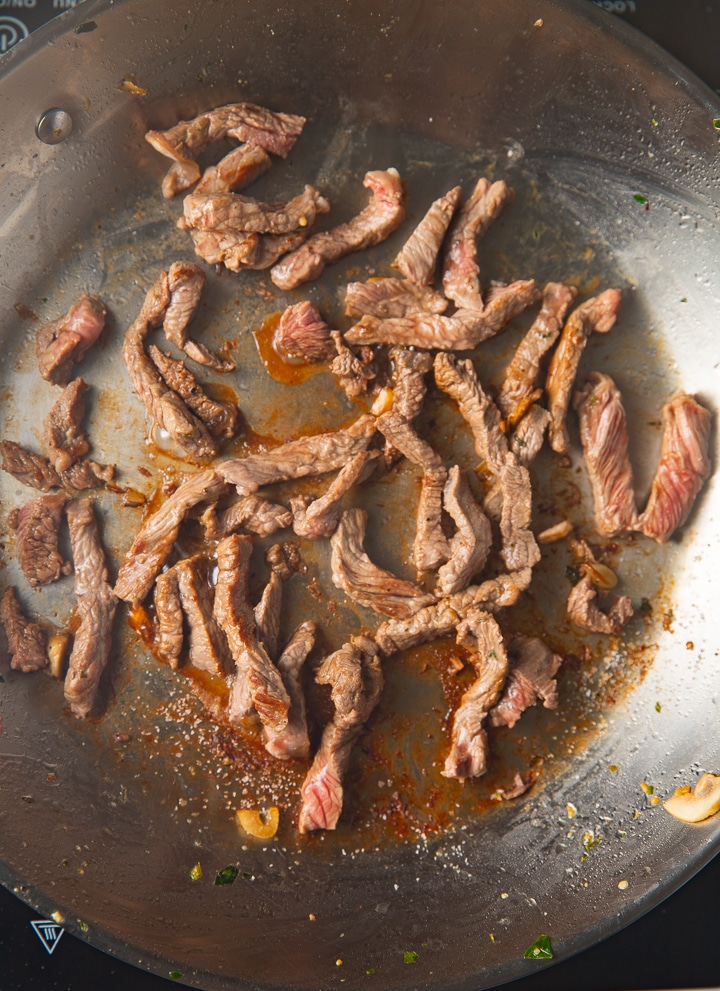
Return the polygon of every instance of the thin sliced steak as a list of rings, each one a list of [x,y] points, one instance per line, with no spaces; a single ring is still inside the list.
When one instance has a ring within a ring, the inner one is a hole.
[[[637,529],[660,543],[665,543],[678,527],[682,526],[691,511],[695,499],[711,469],[708,451],[712,420],[711,413],[693,397],[679,392],[663,408],[664,427],[660,460],[652,484],[649,500],[638,522]]]
[[[547,410],[536,404],[532,404],[517,426],[509,441],[509,446],[516,463],[526,467],[531,464],[541,448],[544,440],[546,430],[550,420],[550,415]],[[491,486],[483,501],[483,508],[491,519],[499,519],[501,514],[503,499],[503,481],[498,477]]]
[[[211,193],[236,191],[249,185],[271,168],[271,159],[264,149],[253,143],[244,143],[226,154],[216,165],[208,166],[203,173],[195,191],[199,193]]]
[[[313,186],[306,184],[302,192],[285,203],[266,203],[235,193],[192,193],[185,198],[183,206],[184,214],[178,224],[181,229],[190,229],[202,231],[227,231],[254,234],[288,235],[312,226],[317,216],[328,212],[330,208],[328,200]]]
[[[16,552],[18,561],[25,576],[31,587],[35,588],[47,585],[72,572],[72,564],[64,561],[58,549],[58,532],[62,519],[66,501],[64,492],[53,495],[39,496],[20,508],[17,518],[17,529]]]
[[[475,441],[475,450],[482,462],[491,472],[498,474],[506,462],[508,451],[507,439],[502,429],[502,417],[493,400],[484,392],[470,359],[459,359],[452,355],[440,353],[435,356],[434,368],[436,384],[455,400],[463,417],[470,427]]]
[[[384,240],[399,227],[405,216],[405,194],[402,181],[396,169],[391,168],[386,171],[371,171],[366,174],[363,185],[371,190],[372,198],[368,206],[349,222],[322,233],[315,234],[303,245],[274,266],[271,271],[271,279],[279,289],[288,290],[296,287],[302,283],[319,277],[327,264],[333,264],[348,254],[368,248]]]
[[[316,674],[316,682],[329,685],[336,713],[325,728],[319,748],[301,789],[302,801],[299,817],[298,828],[302,834],[320,829],[335,829],[342,811],[343,797],[343,779],[349,765],[352,748],[379,699],[384,684],[377,647],[368,637],[355,636],[339,650],[326,657]]]
[[[214,400],[207,395],[193,374],[181,360],[175,359],[154,345],[149,345],[147,351],[153,363],[160,373],[167,386],[181,398],[192,412],[204,423],[213,437],[228,439],[235,437],[239,433],[242,423],[242,418],[238,406],[232,403]]]
[[[293,521],[293,514],[291,510],[282,505],[270,502],[256,495],[249,495],[238,500],[225,509],[219,512],[212,507],[202,515],[202,521],[208,539],[221,539],[241,529],[248,531],[262,537],[268,536],[291,525]]]
[[[13,441],[3,440],[0,444],[0,450],[2,454],[2,469],[23,484],[43,492],[47,492],[51,489],[61,487],[61,479],[47,458],[29,451]]]
[[[49,665],[46,634],[38,624],[30,622],[21,607],[14,587],[9,585],[0,601],[0,621],[7,637],[11,669],[28,673],[43,669]]]
[[[227,230],[203,231],[191,229],[190,234],[194,244],[196,254],[210,265],[214,266],[223,265],[228,270],[237,272],[243,269],[254,270],[263,270],[269,268],[281,257],[288,252],[294,250],[304,242],[307,236],[306,230],[286,235],[259,234]]]
[[[188,622],[189,661],[194,667],[220,677],[231,673],[232,665],[226,639],[213,615],[214,594],[210,581],[208,561],[199,554],[182,560],[173,567],[177,577],[177,585],[182,608]]]
[[[270,658],[275,659],[277,655],[280,632],[280,623],[283,594],[283,583],[296,573],[300,565],[300,555],[296,545],[288,543],[272,545],[265,554],[266,560],[270,567],[271,573],[260,600],[254,609],[254,616],[258,637]]]
[[[154,597],[155,623],[154,653],[176,670],[180,665],[180,659],[184,642],[184,634],[183,611],[179,588],[177,565],[159,574],[155,586]]]
[[[81,491],[87,489],[96,489],[101,488],[114,479],[115,473],[115,467],[111,465],[103,465],[90,460],[80,460],[61,473],[60,480],[62,487],[69,490]]]
[[[345,313],[351,317],[373,316],[381,320],[427,313],[443,314],[448,306],[447,301],[441,294],[427,286],[418,284],[397,278],[378,278],[365,283],[355,282],[349,283],[346,290]]]
[[[273,337],[273,345],[278,354],[284,359],[294,363],[308,364],[331,361],[336,355],[336,347],[331,335],[329,327],[311,301],[305,300],[287,307],[283,313]]]
[[[43,422],[43,446],[55,470],[60,473],[69,468],[89,451],[90,445],[86,435],[81,426],[86,410],[84,394],[88,388],[81,378],[75,378],[64,390]]]
[[[293,529],[297,535],[310,539],[329,538],[335,530],[340,518],[342,501],[347,492],[355,485],[367,478],[374,468],[379,451],[362,451],[348,462],[340,471],[323,496],[313,500],[303,496],[291,498],[290,502],[293,512]]]
[[[513,727],[526,709],[542,700],[544,708],[553,709],[558,705],[557,681],[555,677],[564,659],[554,652],[539,638],[515,634],[508,642],[507,649],[510,666],[509,674],[500,699],[489,712],[487,725]]]
[[[432,356],[427,352],[398,348],[392,348],[389,354],[392,364],[392,379],[393,401],[392,410],[409,423],[416,419],[422,408],[427,391],[425,376],[431,370],[433,363]]]
[[[66,387],[72,376],[74,364],[80,361],[88,350],[97,340],[104,328],[107,311],[103,302],[97,297],[84,294],[63,316],[42,326],[38,332],[36,343],[40,374],[46,380],[55,385]]]
[[[336,377],[339,385],[349,399],[354,399],[366,392],[370,381],[376,377],[376,372],[374,366],[374,354],[371,348],[360,348],[356,350],[352,350],[343,343],[342,334],[332,330],[331,334],[337,353],[330,366],[330,370]]]
[[[464,475],[456,465],[449,470],[443,496],[444,507],[457,526],[457,531],[450,541],[450,558],[438,571],[438,592],[445,596],[459,591],[467,586],[474,575],[480,572],[484,566],[492,544],[492,532],[490,522],[474,498]]]
[[[222,359],[213,353],[204,345],[189,338],[187,329],[199,306],[202,293],[206,280],[206,274],[193,263],[181,261],[173,263],[168,271],[168,288],[170,295],[170,301],[163,319],[163,330],[168,341],[174,344],[194,361],[224,372],[233,370],[235,366],[233,361]]]
[[[298,626],[278,660],[277,665],[290,699],[287,726],[282,730],[277,732],[269,727],[264,727],[265,747],[272,756],[281,759],[308,759],[310,751],[310,744],[307,725],[305,697],[301,680],[301,669],[315,642],[316,626],[312,621],[305,621]]]
[[[67,513],[75,573],[75,592],[80,623],[75,636],[64,685],[64,693],[73,713],[80,717],[89,717],[96,704],[101,676],[109,658],[112,642],[112,629],[117,600],[108,582],[106,562],[92,501],[88,499],[72,500],[67,507]]]
[[[502,540],[501,555],[508,570],[515,571],[533,567],[540,559],[540,550],[533,534],[529,528],[532,514],[532,492],[528,469],[509,461],[501,467],[499,480],[502,487],[502,507],[500,519],[500,528]]]
[[[606,611],[601,610],[598,602],[599,596],[598,590],[593,584],[591,574],[585,574],[571,590],[567,605],[567,615],[577,627],[592,632],[608,634],[618,634],[633,615],[633,607],[629,596],[619,596]]]
[[[433,202],[423,218],[411,235],[392,264],[394,268],[398,269],[407,280],[418,285],[431,285],[437,265],[438,254],[444,238],[462,194],[461,186],[456,186],[443,196]]]

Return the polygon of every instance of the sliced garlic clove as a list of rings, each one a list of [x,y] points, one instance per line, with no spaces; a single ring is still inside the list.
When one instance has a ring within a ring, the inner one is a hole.
[[[704,773],[699,779],[693,792],[688,786],[679,787],[675,792],[664,804],[664,808],[673,816],[685,822],[693,823],[702,821],[717,813],[720,809],[720,776],[708,773]]]

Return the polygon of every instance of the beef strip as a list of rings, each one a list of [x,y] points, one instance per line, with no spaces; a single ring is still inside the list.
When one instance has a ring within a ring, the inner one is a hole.
[[[30,673],[47,667],[49,663],[46,634],[38,624],[30,622],[22,609],[14,587],[9,585],[0,601],[0,622],[4,628],[8,643],[8,650],[11,656],[10,667],[14,670]]]
[[[610,634],[618,634],[634,613],[630,597],[621,596],[616,599],[608,610],[602,612],[597,601],[599,594],[592,582],[592,577],[586,573],[571,590],[567,605],[567,613],[574,625],[591,632]]]
[[[538,404],[532,404],[518,424],[510,440],[509,445],[517,464],[527,467],[534,459],[542,446],[546,430],[550,420],[550,413]],[[483,508],[491,519],[499,519],[501,514],[503,498],[503,481],[498,477],[492,484],[483,501]]]
[[[328,231],[316,234],[303,245],[274,266],[271,271],[271,279],[278,288],[285,290],[295,288],[302,283],[319,277],[327,264],[333,264],[349,253],[365,249],[381,242],[400,226],[405,216],[405,195],[402,181],[396,169],[391,168],[386,171],[371,171],[366,174],[363,185],[371,190],[372,198],[368,206],[350,221]]]
[[[626,417],[621,395],[610,376],[592,371],[587,377],[584,388],[575,395],[573,402],[579,416],[581,438],[588,474],[592,488],[595,522],[598,534],[607,538],[635,529],[638,517],[634,493],[633,472],[628,453],[628,437]]]
[[[208,166],[203,173],[195,191],[201,193],[231,192],[246,187],[270,169],[272,160],[264,149],[253,143],[244,143],[226,154],[216,165]]]
[[[393,267],[398,269],[407,280],[418,285],[428,285],[432,283],[437,263],[438,255],[441,245],[461,197],[462,190],[460,186],[456,186],[443,196],[433,202],[423,218],[408,239],[393,263]]]
[[[206,279],[205,273],[193,263],[181,261],[173,263],[168,271],[168,286],[170,300],[163,319],[163,329],[167,340],[185,352],[189,358],[199,363],[223,372],[232,371],[236,367],[233,361],[223,359],[214,354],[204,345],[189,338],[187,329],[190,322],[197,311]]]
[[[540,559],[540,550],[533,534],[529,529],[532,512],[532,493],[529,473],[527,468],[513,463],[510,455],[507,462],[500,470],[500,483],[502,487],[502,507],[500,519],[500,528],[502,540],[501,556],[508,570],[515,571],[533,567]]]
[[[410,616],[420,608],[434,601],[434,596],[408,581],[401,579],[376,565],[369,559],[363,547],[367,522],[367,511],[357,508],[344,511],[336,530],[330,539],[332,551],[331,559],[332,579],[334,584],[345,592],[352,600],[386,615],[398,618]]]
[[[273,545],[266,551],[266,559],[273,572],[277,573],[285,581],[299,571],[302,563],[298,545],[288,541]]]
[[[558,453],[567,453],[570,446],[565,421],[579,363],[591,332],[607,333],[614,325],[621,299],[620,291],[609,289],[583,303],[572,312],[566,322],[556,349],[551,360],[546,381],[546,389],[551,417],[549,428],[549,439],[552,449]]]
[[[507,649],[510,671],[500,699],[489,712],[487,725],[513,727],[526,709],[542,700],[544,708],[553,709],[558,705],[557,683],[555,677],[563,659],[552,651],[540,638],[515,634],[508,642]]]
[[[682,526],[691,511],[695,498],[710,472],[709,443],[712,421],[711,413],[693,397],[684,393],[677,393],[663,408],[664,425],[660,461],[654,477],[648,502],[638,521],[637,528],[644,534],[664,544],[678,527]]]
[[[16,552],[19,564],[30,586],[35,588],[47,585],[72,572],[72,564],[64,561],[58,550],[58,533],[66,501],[64,492],[53,495],[39,496],[20,508],[17,518],[17,531]]]
[[[450,558],[438,571],[438,590],[444,597],[465,588],[474,575],[481,571],[485,563],[492,544],[492,534],[490,522],[476,502],[464,475],[456,464],[450,469],[443,495],[444,507],[456,524],[457,531],[450,541]]]
[[[476,452],[487,469],[497,475],[506,461],[508,452],[507,440],[502,429],[502,419],[498,408],[479,383],[474,367],[470,359],[459,359],[452,355],[440,353],[435,356],[434,369],[436,384],[457,402],[460,412],[470,427],[474,438]]]
[[[246,103],[239,103],[216,108],[200,115],[190,121],[182,121],[166,131],[151,130],[145,134],[146,139],[158,152],[175,161],[162,183],[163,196],[170,198],[191,186],[200,179],[200,169],[195,160],[214,141],[228,137],[257,146],[269,152],[286,157],[302,130],[306,118],[293,115],[274,113],[264,108]]]
[[[397,347],[391,349],[389,354],[392,364],[392,381],[393,399],[392,410],[409,423],[416,419],[422,408],[426,393],[425,375],[432,369],[432,358],[429,353]]]
[[[42,326],[38,332],[36,343],[40,374],[47,381],[54,385],[67,386],[72,376],[73,365],[81,360],[87,351],[98,338],[104,328],[107,311],[105,305],[98,297],[85,294],[63,316]]]
[[[203,514],[202,519],[206,536],[210,539],[221,539],[242,528],[259,536],[265,537],[290,526],[293,521],[293,514],[291,510],[282,505],[271,502],[256,495],[250,495],[240,499],[219,513],[212,506]]]
[[[215,617],[226,635],[235,664],[235,671],[228,708],[228,716],[233,724],[240,725],[256,712],[264,726],[269,727],[275,732],[281,732],[287,725],[290,700],[279,672],[258,639],[253,610],[249,602],[249,572],[252,549],[252,537],[233,534],[217,544],[218,575],[217,579],[214,610]]]
[[[193,666],[222,678],[231,671],[232,665],[226,639],[213,615],[214,594],[210,581],[208,562],[199,554],[182,560],[174,566],[181,605],[188,622],[189,661]]]
[[[442,295],[429,287],[397,278],[378,278],[365,283],[355,282],[349,283],[346,290],[345,313],[351,317],[362,317],[370,315],[381,320],[430,313],[440,314],[446,311],[448,303]]]
[[[462,779],[484,775],[487,768],[488,742],[484,725],[489,711],[497,702],[504,685],[508,670],[508,660],[502,634],[496,621],[490,613],[475,609],[458,627],[457,642],[470,651],[470,657],[478,677],[464,694],[453,718],[451,750],[446,759],[442,772],[445,777]]]
[[[158,279],[148,292],[139,315],[126,333],[122,349],[122,354],[134,390],[159,428],[166,431],[188,455],[198,460],[204,460],[216,455],[219,447],[203,422],[194,415],[180,396],[168,387],[143,346],[151,327],[160,327],[172,302],[169,284],[169,272],[163,271]]]
[[[292,363],[312,364],[318,362],[330,362],[335,356],[337,351],[328,326],[312,303],[306,300],[287,307],[283,313],[273,337],[273,346],[280,356]]]
[[[196,254],[210,265],[216,266],[222,265],[229,270],[237,272],[243,269],[254,270],[263,270],[269,268],[283,255],[299,247],[307,238],[307,230],[285,235],[261,234],[230,230],[202,231],[191,229],[190,234],[194,244]]]
[[[323,496],[313,500],[308,497],[302,496],[291,498],[290,502],[293,512],[293,529],[297,535],[310,539],[329,538],[335,530],[340,519],[342,499],[353,486],[360,483],[373,471],[379,451],[362,451],[350,460],[340,471]]]
[[[228,439],[235,437],[240,430],[242,419],[238,406],[230,402],[213,400],[207,395],[193,374],[181,360],[175,359],[154,345],[149,345],[147,351],[153,363],[160,373],[166,385],[182,399],[188,407],[206,426],[213,437]]]
[[[183,208],[185,213],[177,225],[182,229],[192,229],[202,231],[226,231],[256,234],[288,235],[312,226],[317,216],[329,212],[330,206],[328,201],[314,186],[306,185],[304,191],[285,203],[266,203],[235,193],[192,193],[185,198]]]
[[[346,346],[343,342],[342,335],[336,331],[332,331],[331,336],[338,355],[331,362],[330,370],[336,376],[338,383],[349,399],[354,399],[363,394],[367,389],[369,382],[377,376],[374,367],[374,354],[371,348],[360,348],[355,351]]]
[[[43,492],[47,492],[51,489],[61,487],[61,479],[47,458],[29,451],[12,441],[3,440],[0,444],[0,450],[2,454],[2,469],[23,484]]]
[[[550,282],[544,288],[541,308],[533,323],[521,341],[506,371],[504,381],[497,399],[497,403],[503,415],[515,422],[519,419],[515,414],[534,392],[539,378],[541,362],[544,356],[554,345],[560,333],[568,310],[577,295],[577,290],[564,284]]]
[[[75,636],[64,685],[65,698],[76,716],[88,717],[96,705],[101,675],[107,664],[112,644],[112,629],[117,600],[108,582],[106,562],[92,501],[88,499],[72,500],[67,507],[67,513],[75,572],[75,592],[80,623]]]
[[[296,573],[300,564],[299,551],[295,545],[286,543],[273,545],[266,553],[266,559],[271,569],[270,577],[259,602],[254,609],[254,616],[258,636],[270,658],[276,658],[280,632],[280,618],[283,594],[283,583]]]
[[[154,596],[155,618],[154,652],[174,669],[178,669],[184,641],[183,611],[179,588],[177,565],[159,574],[155,586]]]
[[[81,491],[87,489],[95,489],[102,488],[107,483],[113,481],[115,474],[115,466],[99,464],[90,460],[83,460],[75,463],[60,474],[60,482],[62,487],[69,490]]]
[[[325,728],[319,748],[301,789],[302,802],[297,827],[302,834],[320,829],[335,829],[342,811],[343,797],[343,778],[349,765],[352,748],[379,699],[384,683],[376,644],[367,637],[357,636],[338,650],[326,657],[316,674],[316,682],[331,686],[331,694],[335,709],[333,717]]]
[[[264,727],[265,747],[272,756],[281,759],[307,759],[310,751],[310,744],[307,726],[305,697],[300,676],[302,667],[315,642],[316,626],[312,621],[305,621],[298,626],[279,658],[277,665],[290,699],[287,726],[282,730],[277,732],[269,727]]]
[[[85,394],[87,387],[82,378],[76,378],[64,389],[60,397],[53,406],[43,422],[43,444],[49,459],[56,471],[60,473],[72,466],[75,462],[89,451],[90,445],[86,435],[80,427],[86,411]]]

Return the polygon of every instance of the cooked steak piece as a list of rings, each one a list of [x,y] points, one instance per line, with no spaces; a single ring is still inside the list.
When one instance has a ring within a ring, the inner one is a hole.
[[[558,705],[557,683],[555,677],[563,659],[560,655],[555,654],[541,639],[522,635],[514,635],[507,644],[510,671],[501,696],[488,714],[488,725],[513,727],[526,709],[542,700],[544,708],[553,709]]]
[[[168,387],[143,346],[151,327],[160,327],[172,302],[168,271],[163,271],[158,279],[148,292],[139,316],[126,332],[122,353],[133,388],[160,429],[165,430],[188,455],[198,460],[205,460],[217,454],[218,446],[201,419],[195,416],[178,394]]]
[[[393,411],[409,423],[416,419],[422,408],[426,393],[425,375],[432,369],[432,356],[426,352],[399,348],[392,348],[389,354],[392,364]]]
[[[367,523],[367,512],[357,507],[344,511],[336,530],[330,539],[332,551],[331,559],[332,579],[334,584],[345,592],[353,601],[391,617],[407,617],[415,613],[420,608],[434,601],[434,596],[411,582],[401,579],[376,565],[369,558],[363,548]]]
[[[213,615],[214,596],[209,573],[209,562],[200,555],[181,560],[174,566],[181,605],[188,622],[189,661],[195,667],[222,678],[231,672],[233,666],[225,637]]]
[[[200,179],[200,169],[195,160],[214,141],[228,137],[257,146],[269,152],[286,157],[302,130],[306,118],[293,115],[275,113],[247,102],[219,107],[202,114],[190,121],[182,121],[166,131],[150,130],[145,136],[147,141],[163,155],[175,161],[164,180],[162,188],[164,197],[170,198],[191,186]]]
[[[184,639],[183,611],[179,588],[177,565],[159,574],[155,586],[154,596],[155,618],[155,631],[154,652],[174,669],[179,668]]]
[[[234,231],[201,231],[190,229],[196,255],[212,266],[218,266],[222,265],[229,270],[237,272],[248,266],[248,262],[257,257],[260,235]]]
[[[319,748],[301,789],[302,800],[298,824],[299,832],[305,833],[320,829],[335,829],[342,810],[343,796],[343,778],[349,765],[352,747],[381,696],[383,677],[377,648],[373,641],[366,637],[357,636],[325,659],[316,674],[316,682],[331,686],[331,694],[335,709],[334,715],[325,728]]]
[[[66,501],[65,493],[39,496],[20,508],[17,518],[17,535],[16,552],[18,561],[29,584],[34,588],[47,585],[72,572],[72,564],[64,561],[58,550],[58,533]]]
[[[297,535],[310,539],[329,538],[335,530],[340,519],[342,499],[352,486],[361,482],[373,471],[379,451],[362,451],[354,457],[344,466],[330,485],[324,495],[314,500],[304,496],[291,498],[290,502],[293,512],[293,529]]]
[[[558,453],[567,453],[570,446],[565,420],[579,364],[588,339],[592,332],[606,333],[614,326],[621,299],[619,290],[609,289],[583,303],[572,312],[566,322],[556,349],[551,360],[545,385],[551,417],[549,428],[549,439],[552,449]]]
[[[269,269],[281,258],[290,252],[294,251],[304,243],[309,233],[309,227],[290,234],[262,234],[249,236],[256,238],[253,251],[249,253],[242,265],[242,268],[257,271],[263,271]],[[230,268],[226,261],[226,267]]]
[[[502,540],[501,556],[508,570],[515,571],[533,567],[540,559],[540,550],[533,534],[529,529],[532,512],[532,495],[530,477],[527,468],[512,463],[510,455],[508,461],[500,470],[500,483],[502,487],[502,507],[500,519],[500,528]]]
[[[373,365],[374,355],[372,349],[363,347],[356,350],[349,349],[343,342],[342,335],[335,330],[331,334],[337,353],[330,366],[331,372],[336,376],[339,385],[349,399],[354,399],[366,392],[369,382],[377,376]]]
[[[280,356],[294,363],[308,364],[331,361],[337,354],[336,346],[331,336],[330,328],[310,301],[306,300],[290,306],[284,311],[273,337],[273,346]]]
[[[664,425],[660,461],[654,477],[648,502],[638,522],[637,529],[660,543],[665,543],[677,528],[686,521],[698,493],[711,469],[708,451],[712,417],[709,411],[690,395],[678,392],[663,408]]]
[[[302,666],[314,645],[316,633],[315,624],[311,621],[305,621],[298,626],[277,662],[277,666],[290,699],[287,725],[282,731],[276,731],[270,727],[264,727],[265,747],[270,754],[280,759],[307,759],[310,751],[310,744],[307,726],[305,698],[300,675]]]
[[[448,302],[441,294],[427,286],[418,284],[397,278],[378,278],[365,283],[353,282],[348,284],[346,292],[345,314],[352,317],[360,317],[370,315],[382,320],[390,318],[412,316],[416,314],[432,313],[441,314],[447,309]]]
[[[567,615],[576,626],[591,632],[610,634],[618,634],[634,613],[632,603],[628,596],[619,596],[607,611],[601,611],[598,602],[599,591],[593,584],[591,574],[585,574],[571,590],[567,605]]]
[[[0,450],[2,454],[2,469],[15,478],[23,484],[43,492],[47,492],[51,489],[61,487],[61,479],[47,458],[29,451],[12,441],[3,440],[0,444]]]
[[[506,371],[504,381],[497,399],[497,403],[503,415],[516,423],[519,418],[516,414],[533,394],[537,386],[542,358],[554,345],[560,333],[568,310],[577,295],[577,290],[564,284],[551,282],[544,287],[541,308],[535,320],[521,341]]]
[[[438,591],[445,597],[466,587],[474,575],[482,571],[492,544],[492,532],[490,522],[474,498],[465,476],[456,465],[450,469],[443,495],[444,507],[457,526],[457,531],[450,541],[450,558],[438,571]]]
[[[184,198],[184,215],[177,225],[182,229],[192,229],[202,231],[230,231],[254,234],[287,235],[312,226],[317,216],[328,212],[330,208],[328,200],[313,186],[307,184],[302,192],[286,203],[266,203],[235,193],[193,193]]]
[[[489,711],[499,698],[508,672],[508,660],[502,634],[496,621],[490,613],[475,610],[458,625],[457,642],[468,650],[478,678],[463,695],[453,718],[451,750],[446,759],[442,773],[445,777],[462,779],[484,775],[487,768],[488,742],[484,725]]]
[[[102,465],[90,460],[83,460],[75,463],[60,474],[60,481],[63,488],[79,492],[86,489],[93,489],[102,488],[107,483],[113,480],[115,476],[115,468],[111,465]]]
[[[254,608],[254,616],[258,636],[270,658],[276,659],[280,632],[280,617],[283,594],[283,583],[296,573],[300,565],[299,549],[294,545],[289,543],[272,545],[266,553],[266,559],[271,569],[270,577],[259,602]]]
[[[381,242],[400,226],[405,216],[405,194],[403,184],[396,169],[391,168],[386,171],[373,171],[366,173],[363,185],[372,191],[372,198],[368,206],[350,221],[328,231],[316,234],[303,245],[274,266],[271,271],[271,279],[279,289],[288,290],[296,287],[302,283],[319,277],[327,264],[333,264],[349,253],[365,249]]]
[[[153,363],[170,389],[178,394],[192,412],[202,420],[213,437],[230,439],[237,435],[241,426],[241,415],[238,406],[232,403],[214,400],[207,395],[198,381],[181,360],[175,359],[154,345],[149,345],[147,351]]]
[[[438,254],[448,227],[461,197],[462,191],[461,186],[456,186],[442,197],[434,201],[421,221],[408,239],[393,263],[393,267],[398,269],[407,280],[418,285],[431,285],[437,265]]]
[[[28,673],[47,667],[49,663],[46,634],[37,623],[32,623],[23,612],[14,587],[9,585],[0,601],[0,622],[4,628],[8,643],[8,650],[11,657],[9,666],[13,669]]]
[[[185,352],[194,361],[221,371],[232,371],[235,367],[234,362],[219,358],[204,345],[189,338],[187,330],[188,325],[197,311],[206,279],[205,273],[193,263],[180,261],[173,263],[168,271],[168,286],[170,300],[163,319],[163,329],[167,340]]]
[[[53,466],[59,474],[63,472],[89,451],[90,445],[86,435],[80,427],[86,411],[85,394],[87,387],[82,378],[75,378],[64,390],[43,422],[43,445]]]
[[[288,541],[273,545],[266,551],[266,559],[273,572],[277,573],[285,581],[299,571],[302,563],[298,545]]]
[[[81,718],[89,716],[96,704],[101,676],[109,657],[112,640],[112,627],[117,604],[117,600],[108,582],[106,563],[92,501],[88,499],[72,500],[66,508],[75,570],[75,592],[80,623],[75,636],[64,685],[64,693],[73,713]]]
[[[471,359],[459,359],[452,355],[440,353],[435,356],[434,367],[435,379],[438,386],[455,400],[463,417],[467,422],[473,434],[476,452],[487,469],[497,475],[505,463],[508,451],[507,440],[503,432],[501,415],[496,405],[484,391],[478,379]]]
[[[550,413],[539,405],[533,403],[520,421],[511,437],[509,445],[517,464],[527,467],[534,459],[541,448],[544,440],[546,430],[550,420]],[[499,476],[491,486],[483,501],[483,509],[491,519],[499,519],[501,514],[503,498],[503,484]]]
[[[214,507],[210,507],[202,516],[202,520],[207,538],[219,540],[242,528],[264,538],[279,530],[289,527],[293,521],[293,514],[291,510],[282,505],[270,502],[256,495],[250,495],[240,499],[219,513]]]
[[[131,546],[119,571],[114,593],[120,598],[135,605],[143,601],[151,589],[155,579],[170,554],[181,524],[192,509],[201,503],[214,502],[227,492],[228,485],[214,469],[207,469],[188,477],[154,514],[146,519]]]
[[[67,386],[72,376],[73,365],[83,359],[86,352],[99,337],[105,325],[107,311],[103,302],[97,297],[84,294],[63,316],[42,326],[38,332],[36,343],[40,374],[46,380],[55,385]]]
[[[581,438],[588,474],[592,488],[595,524],[599,535],[608,538],[635,529],[638,517],[634,493],[633,472],[628,453],[628,437],[626,417],[621,395],[610,376],[592,371],[587,377],[584,388],[575,395],[573,402],[579,416]]]
[[[246,187],[270,169],[271,159],[264,149],[253,143],[244,143],[229,152],[215,165],[206,167],[195,191],[201,193],[231,192]]]
[[[459,308],[482,309],[483,305],[479,279],[479,268],[477,262],[477,238],[482,237],[507,204],[511,203],[515,192],[502,181],[491,183],[486,178],[479,178],[471,195],[456,214],[451,224],[444,253],[442,282],[445,295]]]
[[[252,548],[252,537],[234,534],[219,542],[217,549],[218,573],[215,598],[214,615],[226,635],[235,664],[235,674],[232,685],[228,711],[229,719],[238,726],[256,712],[263,724],[278,733],[287,726],[290,698],[283,684],[280,674],[257,637],[254,614],[249,602],[249,571]]]

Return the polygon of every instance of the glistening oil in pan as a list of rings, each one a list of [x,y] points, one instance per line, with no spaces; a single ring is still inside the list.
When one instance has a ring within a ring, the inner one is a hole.
[[[542,636],[565,660],[559,675],[559,709],[530,709],[513,729],[489,730],[490,760],[486,776],[462,783],[441,775],[454,710],[473,677],[468,657],[448,638],[392,656],[384,662],[385,690],[350,760],[343,817],[334,836],[295,838],[300,788],[308,763],[276,761],[265,752],[257,729],[244,736],[223,724],[224,686],[194,671],[174,673],[152,653],[152,608],[121,614],[104,690],[104,714],[86,725],[66,718],[60,685],[39,677],[12,680],[30,719],[57,726],[58,750],[78,757],[83,747],[97,754],[118,796],[143,795],[165,806],[182,834],[233,830],[235,809],[280,807],[280,839],[318,850],[349,842],[362,847],[432,838],[479,822],[490,808],[498,815],[518,773],[531,788],[516,801],[530,804],[543,781],[570,768],[574,755],[603,729],[603,713],[630,693],[654,659],[654,631],[670,608],[669,563],[675,552],[632,537],[602,545],[603,559],[621,578],[616,590],[646,602],[619,639],[581,634],[564,618],[573,559],[565,540],[545,547],[528,593],[498,617],[503,632]],[[361,180],[367,169],[396,166],[408,185],[408,218],[387,242],[328,269],[321,280],[284,295],[264,273],[209,273],[204,299],[190,330],[211,347],[232,353],[237,369],[225,375],[195,371],[211,393],[238,401],[245,429],[220,457],[242,456],[302,435],[346,426],[371,406],[372,396],[348,402],[326,369],[290,385],[269,375],[258,351],[257,332],[290,302],[311,298],[333,326],[346,330],[351,321],[342,314],[346,282],[394,274],[390,262],[431,201],[459,183],[467,195],[478,175],[508,180],[517,197],[478,246],[482,282],[520,278],[566,281],[578,288],[581,299],[614,285],[625,294],[612,346],[590,339],[580,375],[598,366],[615,377],[625,397],[630,422],[638,424],[650,464],[659,446],[658,412],[666,395],[640,396],[632,370],[662,363],[649,324],[636,333],[643,307],[634,299],[630,273],[616,270],[611,247],[546,190],[517,145],[460,157],[456,148],[347,123],[321,144],[305,134],[286,163],[280,162],[248,192],[263,199],[289,199],[308,181],[318,185],[334,204],[325,226],[348,219],[367,202]],[[57,396],[35,369],[34,328],[66,310],[83,290],[100,294],[110,310],[108,329],[78,370],[91,386],[88,426],[95,459],[118,465],[117,490],[97,495],[113,577],[144,517],[161,504],[191,467],[154,443],[140,403],[131,391],[120,356],[123,334],[140,310],[145,293],[164,266],[193,256],[186,234],[176,228],[182,201],[164,201],[160,195],[158,173],[140,185],[134,202],[110,204],[49,281],[39,281],[33,297],[17,301],[39,320],[17,315],[16,347],[5,367],[2,436],[39,450],[39,424]],[[304,567],[287,584],[281,637],[309,616],[318,623],[321,635],[305,671],[314,746],[332,709],[325,691],[312,683],[312,666],[354,633],[372,633],[381,617],[352,603],[331,583],[328,546],[283,533],[259,542],[253,561],[252,592],[258,598],[267,575],[261,551],[277,538],[298,542]],[[368,551],[373,560],[397,574],[415,581],[411,558],[419,474],[402,462],[347,498],[369,511]],[[566,518],[574,524],[573,535],[595,542],[590,495],[573,425],[573,451],[563,460],[544,451],[532,466],[535,532]],[[478,498],[485,488],[469,432],[451,401],[431,386],[417,429],[444,457],[470,474]],[[501,384],[505,367],[535,311],[531,311],[469,355],[490,392]],[[31,610],[61,628],[70,623],[73,605],[71,577],[32,596]],[[282,502],[297,492],[320,495],[328,480],[314,479],[275,487],[269,495]],[[189,521],[177,542],[181,554],[208,551],[198,522]],[[27,499],[27,490],[2,477],[4,515]],[[7,530],[6,558],[10,579],[22,588]],[[421,582],[432,590],[432,575]]]

